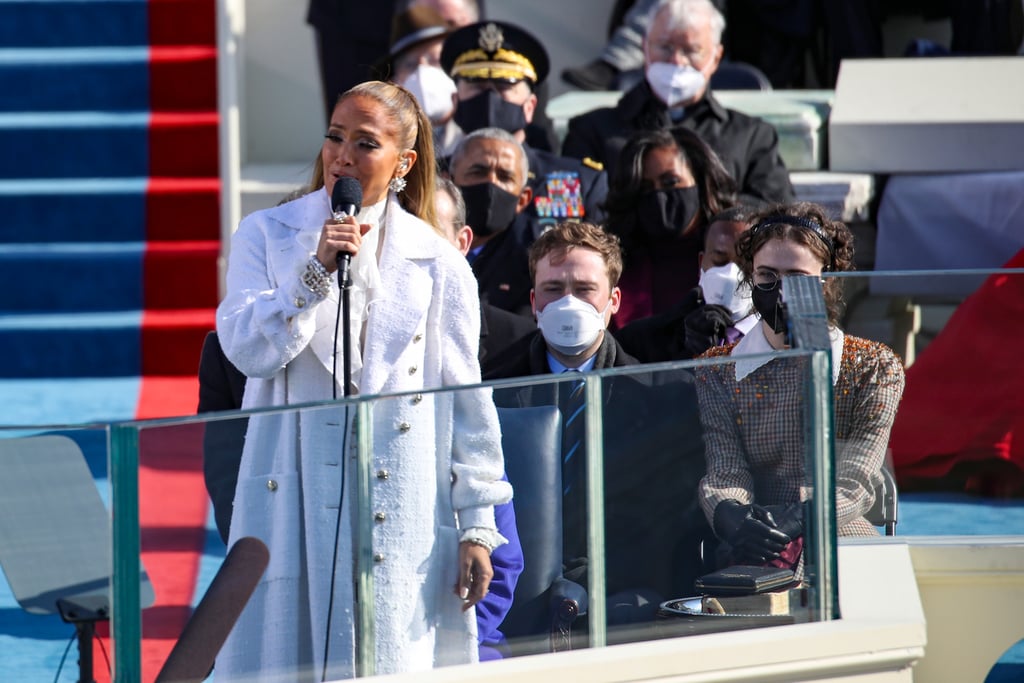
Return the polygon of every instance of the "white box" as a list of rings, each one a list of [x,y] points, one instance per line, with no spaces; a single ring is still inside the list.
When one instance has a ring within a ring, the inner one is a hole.
[[[937,58],[846,60],[842,63],[829,125],[830,169],[836,171],[910,173],[1024,170],[1024,59],[1017,57],[999,58],[971,57],[967,58]]]
[[[791,172],[790,178],[794,188],[795,198],[799,201],[807,201],[821,205],[828,210],[832,218],[849,223],[869,220],[871,204],[875,193],[874,175],[868,174],[844,173],[822,171],[815,172]]]

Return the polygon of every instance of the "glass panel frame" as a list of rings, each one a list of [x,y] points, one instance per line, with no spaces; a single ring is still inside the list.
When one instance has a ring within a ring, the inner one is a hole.
[[[120,671],[119,680],[135,680],[131,672],[138,671],[142,630],[137,583],[139,550],[138,485],[139,440],[142,430],[156,430],[192,424],[237,419],[243,416],[335,409],[344,405],[355,408],[357,441],[356,496],[361,534],[358,540],[359,627],[364,637],[359,640],[356,665],[360,676],[374,675],[373,600],[365,597],[373,595],[373,528],[371,484],[372,470],[373,411],[384,401],[398,400],[416,395],[543,386],[564,383],[566,379],[551,376],[499,381],[473,386],[400,394],[339,399],[285,407],[215,413],[171,419],[118,423],[111,426],[111,482],[115,510],[113,528],[118,562],[114,580],[114,625],[115,651]],[[606,417],[602,397],[605,384],[618,377],[693,369],[712,364],[727,364],[731,362],[727,357],[722,359],[686,361],[600,370],[582,373],[587,404],[602,409],[586,411],[586,454],[587,498],[590,508],[587,517],[587,543],[591,560],[588,566],[588,584],[593,587],[605,586],[604,487],[602,461]],[[602,647],[608,644],[606,592],[600,589],[590,591],[588,643],[589,647]],[[820,358],[807,380],[812,385],[829,376],[825,355],[795,349],[771,354],[770,358]],[[833,544],[808,543],[814,551],[834,552]],[[817,464],[823,462],[822,456],[816,451],[808,458]],[[819,558],[813,561],[822,566],[829,566]]]
[[[139,589],[139,438],[141,431],[167,426],[235,419],[244,413],[231,412],[169,419],[89,425],[53,425],[8,426],[0,428],[0,436],[24,432],[38,433],[49,430],[89,428],[107,430],[108,468],[110,479],[111,534],[114,572],[112,585],[114,657],[117,681],[135,681],[140,677],[142,626]],[[808,428],[815,441],[808,449],[809,474],[813,473],[815,491],[831,492],[835,475],[830,458],[824,457],[829,448],[834,450],[830,409],[830,357],[821,350],[801,351],[797,349],[775,357],[810,357],[812,369],[808,380],[808,405],[817,408],[809,415]],[[814,514],[808,525],[809,568],[813,561],[818,597],[814,607],[818,619],[838,618],[838,587],[835,577],[835,536],[834,503],[817,494],[814,498]],[[588,525],[588,541],[596,561],[589,566],[591,585],[598,586],[604,581],[603,548],[604,542],[600,511],[605,484],[599,463],[604,451],[602,445],[607,425],[602,411],[587,411],[588,497],[594,502]],[[975,269],[971,270],[825,273],[822,278],[860,278],[868,282],[886,279],[976,277],[979,281],[990,275],[1024,276],[1024,269]],[[372,437],[370,414],[375,396],[341,400],[356,406],[361,415],[358,431],[360,494],[368,499],[372,473],[369,465]],[[629,370],[603,370],[583,374],[589,404],[599,403],[605,382],[618,374],[628,374]],[[488,383],[485,387],[525,386],[559,382],[555,377],[536,377]],[[726,359],[713,361],[692,361],[642,366],[645,372],[730,362]],[[595,622],[605,623],[607,610],[600,590],[592,598],[590,615]],[[313,404],[246,411],[246,415],[289,411],[337,404],[341,402],[326,401]],[[607,630],[595,627],[588,644],[597,647],[607,644]],[[372,547],[360,545],[362,561],[372,565]],[[372,662],[372,653],[362,654],[363,661]],[[372,584],[361,589],[372,595]],[[364,517],[361,524],[372,526]],[[359,506],[369,514],[369,506]]]

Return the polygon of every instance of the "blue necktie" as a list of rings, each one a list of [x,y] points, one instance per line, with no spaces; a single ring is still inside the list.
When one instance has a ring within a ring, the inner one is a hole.
[[[563,495],[568,494],[580,476],[580,471],[582,458],[576,456],[583,444],[585,425],[585,383],[583,379],[577,379],[567,383],[571,388],[568,397],[563,406],[563,414],[564,418],[563,427]],[[562,372],[576,372],[568,369]]]

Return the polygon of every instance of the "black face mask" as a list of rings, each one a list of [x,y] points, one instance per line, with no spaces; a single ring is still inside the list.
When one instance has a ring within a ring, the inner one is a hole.
[[[476,130],[489,127],[495,127],[513,133],[523,130],[526,126],[525,114],[522,106],[506,101],[495,90],[488,90],[467,100],[458,101],[453,119],[465,134]]]
[[[466,220],[476,236],[486,237],[496,234],[506,229],[514,220],[520,195],[511,194],[491,182],[466,186],[459,186],[466,206]]]
[[[650,237],[663,239],[679,237],[688,227],[700,209],[699,187],[692,187],[658,190],[642,195],[636,209],[637,227],[640,232]]]
[[[771,328],[775,333],[784,333],[787,328],[787,321],[785,308],[781,299],[781,280],[777,280],[770,288],[765,289],[757,285],[752,286],[752,303],[754,308],[760,316]]]

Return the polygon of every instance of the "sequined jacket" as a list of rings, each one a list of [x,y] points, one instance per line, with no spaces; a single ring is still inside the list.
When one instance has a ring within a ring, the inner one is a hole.
[[[805,358],[775,358],[737,382],[733,363],[699,368],[697,388],[706,449],[707,472],[700,485],[702,509],[710,523],[717,503],[733,498],[743,503],[777,504],[805,500],[812,495],[804,471],[804,387],[808,364]],[[901,361],[885,345],[846,335],[838,375],[834,383],[835,483],[836,520],[839,536],[875,535],[878,531],[863,517],[873,504],[875,487],[879,484],[889,435],[904,386],[904,372]],[[729,355],[735,345],[711,348],[703,357],[712,358]]]

